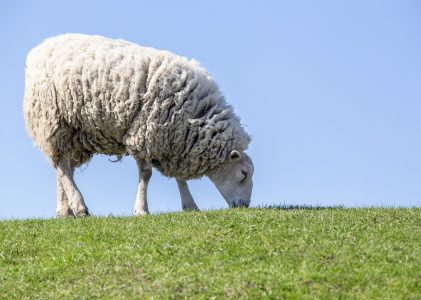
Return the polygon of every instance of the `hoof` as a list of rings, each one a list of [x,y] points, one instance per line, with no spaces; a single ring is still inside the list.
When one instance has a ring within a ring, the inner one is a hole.
[[[188,212],[200,211],[198,207],[182,207],[183,211]]]
[[[144,210],[140,210],[142,211],[135,211],[134,214],[136,216],[144,216],[149,214],[149,212]]]
[[[59,218],[65,218],[74,217],[73,211],[70,208],[65,210],[56,211],[56,217]]]
[[[80,210],[82,211],[78,211],[76,214],[76,217],[80,217],[81,218],[85,217],[89,217],[90,215],[89,211],[85,210]]]

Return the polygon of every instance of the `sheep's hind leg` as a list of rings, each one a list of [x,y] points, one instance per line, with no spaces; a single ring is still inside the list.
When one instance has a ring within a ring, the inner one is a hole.
[[[83,197],[76,185],[73,179],[73,168],[70,164],[69,160],[65,159],[61,159],[58,163],[56,168],[57,170],[57,175],[61,184],[68,201],[68,205],[76,216],[81,217],[88,216],[89,212],[87,206],[85,205]]]
[[[184,211],[198,211],[199,209],[194,201],[194,200],[190,192],[186,181],[176,179],[178,185],[182,203],[182,207]]]
[[[152,169],[151,165],[144,160],[140,159],[136,159],[138,167],[139,175],[139,181],[137,194],[134,209],[134,213],[136,216],[140,216],[149,214],[148,206],[147,201],[147,190],[148,184],[152,174]]]
[[[56,213],[57,217],[62,218],[72,216],[74,216],[73,212],[69,206],[68,200],[61,182],[60,178],[57,173],[57,204]]]

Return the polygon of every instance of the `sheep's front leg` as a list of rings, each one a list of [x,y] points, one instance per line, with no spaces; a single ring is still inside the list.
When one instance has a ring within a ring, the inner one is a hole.
[[[193,211],[198,211],[199,209],[194,201],[192,196],[190,192],[186,181],[177,179],[177,183],[178,185],[182,203],[182,209],[185,211],[190,211],[195,210]]]
[[[88,216],[89,214],[88,208],[86,206],[82,195],[76,185],[73,179],[73,169],[70,164],[69,160],[65,159],[61,159],[56,166],[58,179],[60,183],[66,197],[60,197],[61,190],[58,183],[58,199],[60,202],[60,208],[63,208],[65,199],[67,197],[68,202],[67,206],[71,208],[76,216],[81,217]],[[56,208],[59,209],[59,207]]]
[[[138,166],[139,174],[139,181],[137,195],[134,209],[134,213],[136,216],[140,216],[144,215],[149,214],[147,200],[147,190],[148,184],[152,174],[152,167],[146,161],[141,159],[136,160]]]

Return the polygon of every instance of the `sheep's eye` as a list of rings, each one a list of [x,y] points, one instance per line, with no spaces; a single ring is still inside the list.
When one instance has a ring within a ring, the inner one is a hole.
[[[248,173],[246,171],[242,170],[241,172],[244,176],[242,180],[241,179],[240,183],[244,183],[247,179],[248,177]]]

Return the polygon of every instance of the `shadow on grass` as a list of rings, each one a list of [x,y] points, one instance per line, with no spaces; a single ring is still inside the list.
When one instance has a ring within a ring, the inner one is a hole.
[[[278,210],[330,210],[345,209],[345,207],[343,206],[320,206],[300,205],[291,205],[282,204],[278,205],[261,205],[251,208],[257,209]]]

